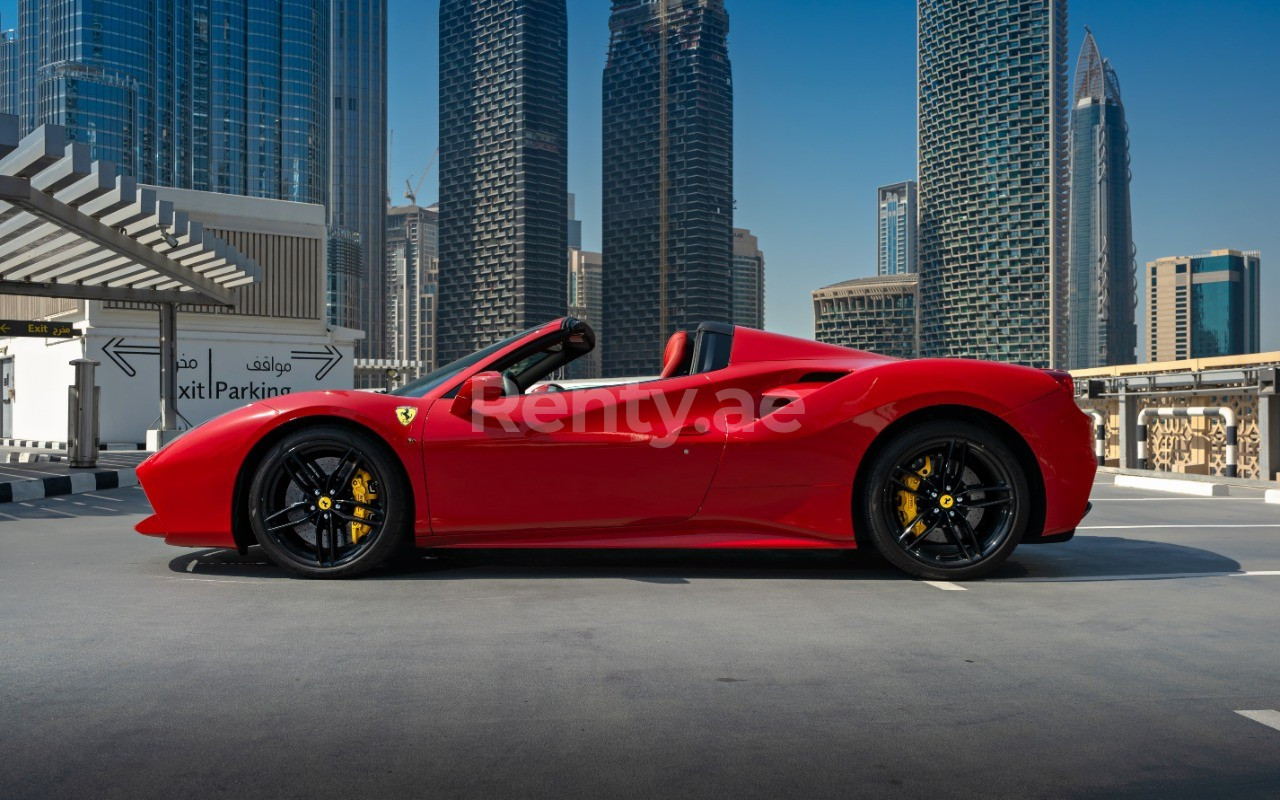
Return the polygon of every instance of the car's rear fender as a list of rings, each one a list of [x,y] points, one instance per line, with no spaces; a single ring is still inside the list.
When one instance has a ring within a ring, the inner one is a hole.
[[[883,362],[855,371],[803,396],[799,401],[753,423],[729,429],[726,450],[713,484],[716,488],[844,484],[851,487],[858,466],[874,439],[893,422],[913,412],[936,406],[968,407],[999,418],[1035,399],[1061,389],[1053,377],[1034,369],[984,362],[936,358],[932,360]]]

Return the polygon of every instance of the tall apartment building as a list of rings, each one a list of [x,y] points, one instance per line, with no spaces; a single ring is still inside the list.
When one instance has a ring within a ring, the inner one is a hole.
[[[567,25],[565,0],[441,0],[439,64],[440,219],[437,359],[443,363],[566,313],[567,190]]]
[[[1069,327],[1068,368],[1075,369],[1135,363],[1137,345],[1136,312],[1137,298],[1135,248],[1132,240],[1128,130],[1117,76],[1109,61],[1101,58],[1094,38],[1088,28],[1077,63],[1074,102],[1071,114],[1069,265]]]
[[[382,358],[386,347],[384,305],[388,289],[384,268],[384,230],[387,202],[387,0],[331,0],[331,112],[328,212],[329,225],[358,232],[362,245],[357,304],[353,308],[329,307],[330,321],[365,330],[365,339],[357,343],[357,357]]]
[[[1147,263],[1147,302],[1148,360],[1153,362],[1254,353],[1260,349],[1260,252],[1229,249],[1211,251],[1208,255],[1164,257]]]
[[[436,205],[425,207],[411,205],[392,207],[386,210],[385,257],[386,293],[383,298],[385,324],[386,358],[401,362],[420,364],[419,374],[431,371],[437,364],[436,351],[439,209]]]
[[[821,342],[840,345],[901,358],[912,358],[918,356],[920,340],[919,317],[919,296],[920,276],[912,272],[850,280],[813,291],[815,338]]]
[[[1049,368],[1065,364],[1067,339],[1067,137],[1066,0],[918,0],[919,259],[921,276],[922,345],[925,355],[979,357]]]
[[[704,321],[729,322],[732,316],[731,283],[732,243],[732,79],[727,47],[728,17],[722,0],[614,0],[610,20],[610,45],[603,78],[602,220],[603,224],[605,375],[656,374],[665,340],[677,329],[688,329]]]
[[[903,274],[918,272],[917,240],[917,183],[913,181],[905,181],[877,188],[877,275]]]
[[[747,229],[733,228],[733,257],[731,278],[732,324],[763,329],[764,321],[765,257],[759,247],[758,238]]]
[[[93,158],[111,161],[140,183],[323,204],[329,192],[330,10],[329,2],[220,0],[161,0],[143,7],[121,0],[75,3],[52,0],[20,0],[18,33],[19,115],[26,131],[42,124],[65,125],[70,140],[88,144]]]
[[[605,342],[601,329],[601,316],[603,309],[603,281],[601,253],[582,250],[578,248],[570,248],[568,274],[568,314],[587,322],[597,334],[597,344],[591,353],[572,362],[566,368],[565,378],[580,379],[601,377]]]

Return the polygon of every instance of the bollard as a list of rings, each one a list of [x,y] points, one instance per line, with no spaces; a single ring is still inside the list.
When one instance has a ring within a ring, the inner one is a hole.
[[[1100,411],[1093,409],[1082,409],[1083,413],[1091,417],[1094,423],[1094,449],[1097,466],[1106,466],[1106,428],[1105,417]],[[1145,437],[1142,441],[1145,447]]]
[[[74,385],[69,386],[69,424],[67,442],[69,466],[80,468],[91,468],[96,466],[99,451],[98,430],[99,388],[95,385],[94,372],[99,362],[86,358],[76,358],[69,363],[75,367]]]

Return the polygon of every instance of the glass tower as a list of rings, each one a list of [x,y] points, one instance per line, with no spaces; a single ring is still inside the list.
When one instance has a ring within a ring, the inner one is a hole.
[[[46,123],[67,126],[69,139],[89,144],[93,158],[110,161],[142,183],[324,204],[328,190],[329,3],[300,0],[160,0],[145,7],[121,0],[81,3],[68,0],[19,0],[19,114],[24,132]]]
[[[610,376],[658,373],[665,340],[676,330],[691,328],[704,321],[732,321],[732,79],[727,47],[728,17],[722,0],[614,0],[610,22],[610,46],[603,78],[602,216],[604,275],[604,374]]]
[[[1136,252],[1132,239],[1129,187],[1130,183],[1128,133],[1118,80],[1110,62],[1101,58],[1094,38],[1088,29],[1077,63],[1074,102],[1071,119],[1071,155],[1069,265],[1069,335],[1068,368],[1077,369],[1136,362]]]
[[[1256,353],[1260,348],[1260,253],[1223,248],[1200,256],[1179,256],[1162,258],[1147,264],[1148,357],[1153,362]]]
[[[15,30],[0,31],[0,113],[14,115],[19,113],[19,79],[18,75],[19,55],[19,45]]]
[[[330,177],[328,207],[330,225],[359,232],[362,247],[357,306],[351,309],[332,307],[328,308],[331,324],[342,318],[350,319],[349,326],[365,331],[365,339],[357,343],[357,357],[386,357],[388,348],[385,314],[388,289],[383,229],[387,218],[387,0],[331,0],[331,78]]]
[[[359,233],[345,229],[329,226],[327,234],[326,307],[329,312],[329,324],[342,327],[356,328],[355,321],[352,317],[357,306],[362,260],[362,246]]]
[[[440,220],[437,361],[446,364],[483,346],[567,313],[567,20],[565,0],[441,0],[439,64]]]
[[[986,358],[1044,367],[1061,366],[1066,358],[1067,85],[1066,66],[1066,0],[918,0],[919,257],[921,277],[922,347],[925,355]]]
[[[918,269],[917,256],[917,182],[905,181],[878,188],[877,219],[878,240],[877,259],[877,275],[883,275],[917,273]]]

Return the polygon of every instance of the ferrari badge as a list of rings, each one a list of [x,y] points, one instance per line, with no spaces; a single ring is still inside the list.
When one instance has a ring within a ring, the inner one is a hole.
[[[396,417],[403,426],[408,426],[416,416],[417,407],[413,406],[400,406],[395,409]]]

